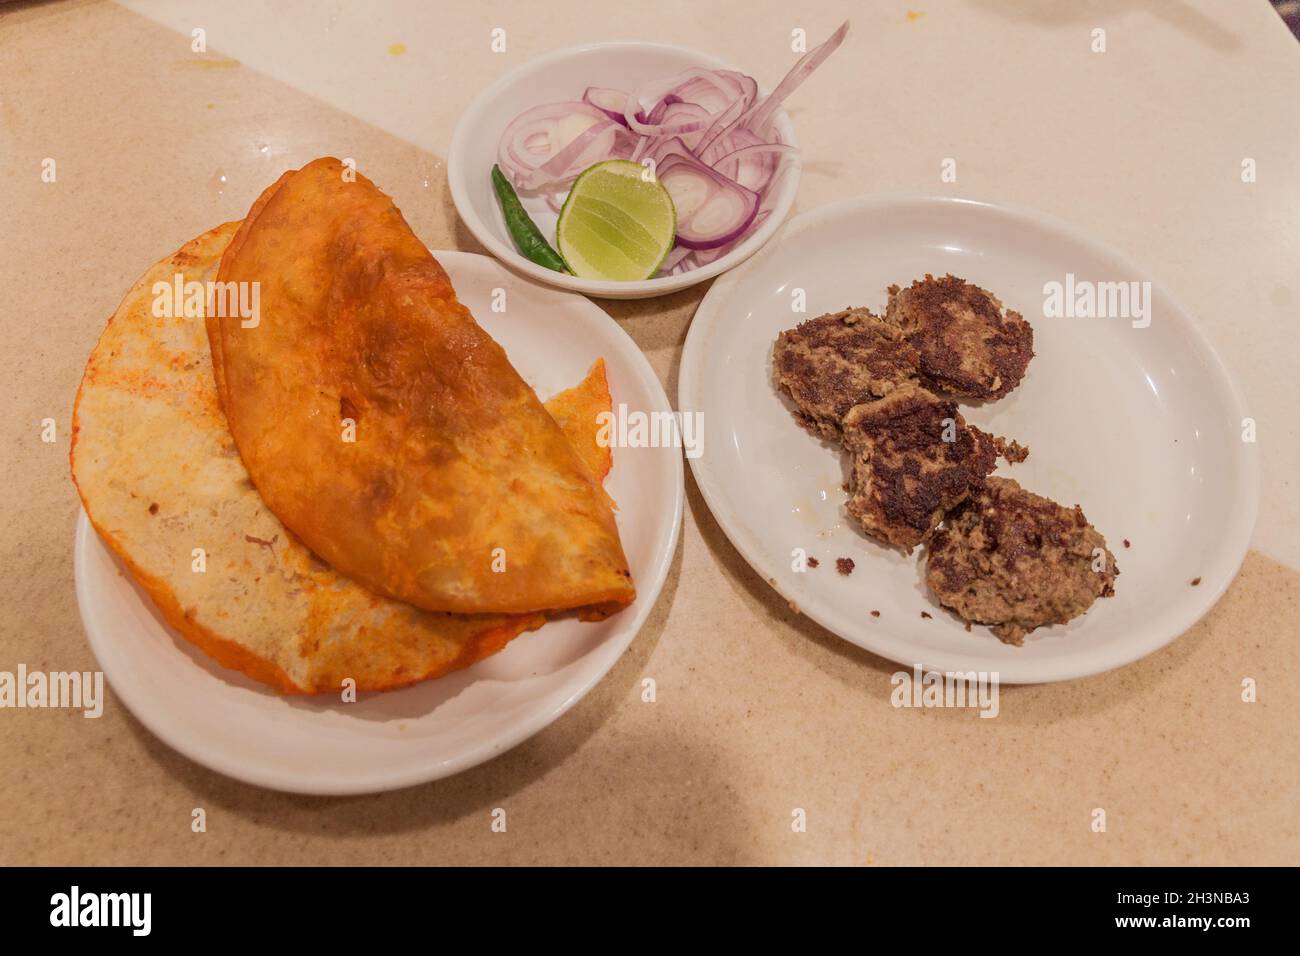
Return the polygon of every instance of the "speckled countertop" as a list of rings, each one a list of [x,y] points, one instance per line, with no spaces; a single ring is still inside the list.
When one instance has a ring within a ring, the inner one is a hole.
[[[670,578],[647,626],[612,673],[565,717],[506,755],[451,779],[394,793],[345,799],[295,797],[243,785],[201,768],[159,742],[110,694],[101,720],[62,710],[0,710],[0,863],[1297,863],[1297,663],[1300,611],[1300,443],[1294,397],[1300,257],[1300,48],[1267,3],[982,0],[818,5],[813,13],[775,2],[704,4],[665,0],[641,23],[615,5],[506,3],[367,5],[233,2],[112,4],[74,1],[0,6],[0,271],[7,412],[0,420],[0,556],[6,611],[0,618],[0,669],[94,669],[74,601],[71,542],[78,502],[68,477],[66,428],[85,357],[123,292],[148,265],[215,223],[236,218],[279,172],[323,154],[352,155],[391,194],[428,245],[478,250],[448,201],[442,161],[456,116],[478,89],[506,70],[557,46],[633,36],[707,48],[772,80],[783,70],[792,28],[822,37],[850,12],[857,46],[830,62],[792,112],[809,152],[798,209],[857,194],[957,192],[938,180],[942,157],[961,157],[961,194],[1031,205],[1072,221],[1144,263],[1194,314],[1237,375],[1259,424],[1266,473],[1260,523],[1241,575],[1211,615],[1168,648],[1120,671],[1068,684],[1003,688],[998,720],[959,710],[898,710],[889,705],[891,664],[849,645],[793,612],[731,548],[687,475],[688,513]],[[642,347],[673,397],[681,345],[701,288],[663,299],[605,306]],[[506,54],[491,53],[488,36],[499,25],[510,35]],[[491,832],[492,808],[509,809],[509,832]],[[205,28],[210,53],[191,53],[191,29]],[[43,418],[62,426],[56,443],[39,440]],[[1242,158],[1256,159],[1258,182],[1242,185]],[[656,678],[657,702],[641,703],[642,677]],[[1107,53],[1089,52],[1093,29],[1107,30]],[[58,159],[57,183],[41,182],[44,158]],[[207,833],[191,832],[191,811],[206,810]],[[791,830],[792,808],[807,811],[806,833]],[[1257,702],[1242,701],[1244,678],[1256,680]],[[1105,833],[1090,826],[1097,807],[1108,813]]]

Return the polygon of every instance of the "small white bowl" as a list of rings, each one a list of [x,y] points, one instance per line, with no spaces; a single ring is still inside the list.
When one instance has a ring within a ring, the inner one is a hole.
[[[496,162],[499,137],[513,118],[528,108],[554,101],[578,100],[589,85],[630,90],[691,68],[738,69],[718,59],[697,51],[670,45],[628,41],[593,44],[556,51],[527,63],[490,85],[467,107],[454,131],[446,166],[450,190],[459,215],[476,238],[508,267],[549,285],[592,296],[616,299],[646,298],[679,291],[720,274],[749,258],[775,234],[788,214],[797,193],[801,168],[799,153],[784,154],[771,191],[765,195],[761,208],[771,214],[744,242],[706,266],[680,274],[627,282],[586,279],[557,272],[531,262],[515,250],[490,181],[491,166]],[[552,245],[557,214],[541,198],[520,196],[527,210]],[[773,121],[781,142],[797,147],[792,124],[784,110],[778,110]]]

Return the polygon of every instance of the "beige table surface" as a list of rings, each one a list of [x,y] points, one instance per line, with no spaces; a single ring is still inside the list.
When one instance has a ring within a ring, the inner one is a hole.
[[[973,711],[892,709],[890,663],[849,645],[788,609],[729,545],[687,474],[687,516],[670,578],[647,626],[608,677],[569,714],[510,753],[451,779],[390,794],[342,799],[296,797],[245,786],[204,769],[159,743],[111,694],[99,721],[65,710],[0,710],[0,863],[1170,863],[1255,864],[1299,861],[1296,654],[1300,623],[1296,311],[1300,288],[1300,49],[1264,2],[948,0],[825,5],[793,15],[785,3],[658,3],[637,23],[620,6],[571,2],[344,5],[223,3],[118,5],[78,1],[0,7],[0,367],[8,403],[0,422],[1,669],[93,670],[74,599],[71,542],[79,504],[67,474],[67,430],[76,382],[105,319],[143,269],[210,225],[237,217],[278,173],[322,154],[349,155],[392,196],[428,245],[479,251],[450,206],[441,162],[457,114],[486,82],[543,51],[584,41],[634,36],[707,48],[773,82],[789,63],[793,27],[819,38],[852,12],[852,41],[791,103],[808,158],[798,209],[861,193],[958,193],[1031,205],[1072,220],[1147,265],[1201,321],[1257,410],[1266,472],[1260,525],[1240,576],[1211,615],[1168,648],[1118,672],[1062,685],[1003,688],[1000,717],[981,721]],[[703,288],[660,300],[606,306],[645,351],[674,400],[681,343]],[[959,184],[939,183],[940,160],[958,158]],[[508,53],[490,53],[489,30],[508,28]],[[190,52],[190,29],[208,29],[209,53]],[[1240,183],[1241,158],[1257,159],[1258,183]],[[1092,28],[1107,29],[1108,52],[1088,51]],[[640,702],[642,677],[656,678],[657,702]],[[44,417],[58,421],[58,442],[39,441]],[[57,183],[41,183],[43,158],[57,159]],[[490,830],[493,808],[508,810],[508,832]],[[807,833],[791,832],[792,808],[807,810]],[[195,807],[207,811],[207,833],[190,832]],[[1258,702],[1241,701],[1243,678],[1258,682]],[[1107,810],[1107,832],[1090,829],[1095,807]]]

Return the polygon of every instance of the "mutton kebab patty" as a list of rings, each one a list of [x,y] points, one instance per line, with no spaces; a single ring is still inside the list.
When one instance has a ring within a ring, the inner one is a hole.
[[[899,328],[919,354],[921,376],[926,385],[944,394],[969,401],[985,401],[1003,397],[1019,384],[1033,355],[1033,329],[1018,312],[1003,310],[1002,303],[987,291],[949,274],[939,280],[928,274],[905,289],[891,285],[885,320]]]
[[[795,419],[812,433],[839,441],[843,418],[854,406],[883,397],[899,385],[917,379],[919,355],[906,340],[902,331],[864,308],[852,308],[811,319],[781,333],[773,349],[774,376],[780,389],[790,396],[796,405]]]
[[[1006,442],[966,423],[952,400],[941,399],[921,387],[904,383],[882,399],[854,407],[845,418],[843,429],[844,443],[853,456],[847,511],[869,535],[908,552],[929,537],[946,513],[979,487],[994,468],[998,454],[1009,454]],[[1027,451],[1016,445],[1013,454],[1022,459]]]
[[[1103,537],[1088,521],[1077,504],[1072,509],[1027,491],[1012,479],[990,478],[948,519],[930,541],[926,581],[942,603],[968,621],[991,625],[994,634],[1007,644],[1022,645],[1025,634],[1042,625],[1063,624],[1087,611],[1099,596],[1112,596],[1119,571]]]

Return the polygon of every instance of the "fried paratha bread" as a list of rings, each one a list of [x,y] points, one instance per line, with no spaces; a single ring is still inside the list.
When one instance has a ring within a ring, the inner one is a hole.
[[[465,613],[512,613],[628,604],[636,595],[612,508],[597,480],[502,350],[461,305],[444,270],[413,233],[391,200],[364,177],[332,158],[323,158],[283,177],[259,198],[223,257],[217,278],[223,283],[259,283],[261,320],[254,326],[235,315],[207,320],[222,405],[244,465],[270,511],[320,557],[354,580],[377,592],[429,610]]]
[[[998,454],[1006,447],[1000,440],[965,422],[954,402],[940,398],[922,388],[910,384],[899,386],[882,399],[854,407],[844,419],[844,443],[853,456],[847,511],[871,537],[908,552],[929,537],[948,510],[962,502],[994,470]]]
[[[815,434],[836,441],[840,440],[843,417],[856,405],[882,397],[904,382],[918,380],[919,355],[897,327],[887,323],[866,308],[851,308],[813,318],[780,333],[773,351],[774,377],[779,388],[794,400],[796,421]]]
[[[447,674],[501,650],[515,636],[545,623],[541,614],[468,616],[427,612],[368,591],[315,558],[266,508],[241,462],[218,401],[202,318],[153,316],[153,284],[214,279],[220,257],[239,224],[229,223],[202,235],[151,268],[123,299],[88,361],[74,410],[71,460],[75,483],[92,524],[175,629],[222,664],[286,693],[338,692],[344,678],[353,678],[361,691],[380,691]],[[554,398],[576,446],[593,445],[598,412],[610,410],[603,366],[598,364],[584,384]],[[202,549],[203,571],[196,571],[196,549]]]
[[[1007,644],[1020,645],[1029,632],[1042,625],[1062,624],[1086,612],[1099,596],[1112,596],[1119,571],[1103,536],[1089,523],[1078,505],[1068,509],[1049,499],[1027,491],[1011,479],[991,478],[946,520],[929,545],[926,581],[941,603],[968,621],[992,625],[993,633]]]
[[[599,441],[599,431],[594,418],[601,411],[611,411],[612,403],[603,358],[598,358],[582,383],[554,396],[545,403],[546,410],[560,427],[583,462],[598,482],[603,480],[612,468],[612,451],[608,444]]]
[[[890,286],[886,320],[900,329],[919,353],[921,375],[927,386],[948,396],[971,401],[986,401],[1003,397],[1019,384],[1033,355],[1033,330],[1018,312],[1004,310],[1001,302],[992,294],[951,274],[939,279],[927,274],[923,280],[914,281],[908,289]]]

